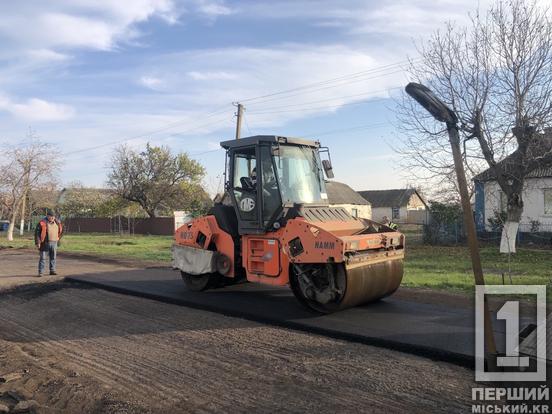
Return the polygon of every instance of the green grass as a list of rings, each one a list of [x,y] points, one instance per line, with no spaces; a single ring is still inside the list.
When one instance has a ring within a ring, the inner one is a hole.
[[[63,237],[59,251],[62,252],[85,254],[108,258],[134,259],[148,261],[156,261],[169,263],[171,259],[171,246],[173,242],[172,236],[157,236],[135,235],[131,236],[127,235],[122,236],[118,235],[97,233],[83,233],[79,234],[67,234]],[[16,236],[15,241],[9,242],[5,239],[5,236],[0,239],[0,248],[4,247],[21,248],[34,248],[34,242],[31,236],[27,236],[22,237]]]
[[[474,292],[474,281],[468,248],[462,247],[454,247],[415,245],[407,246],[405,265],[405,276],[403,280],[403,286],[431,288],[470,293]],[[548,285],[548,298],[552,300],[552,250],[518,248],[518,252],[512,255],[511,264],[512,284],[527,284]],[[486,284],[502,284],[502,273],[504,273],[505,284],[510,284],[508,273],[508,259],[507,255],[500,254],[497,246],[481,248],[481,255]]]

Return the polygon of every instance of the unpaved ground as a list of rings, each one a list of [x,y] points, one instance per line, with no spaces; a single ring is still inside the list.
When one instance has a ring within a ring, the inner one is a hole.
[[[11,406],[15,402],[4,393],[9,390],[16,391],[24,398],[32,398],[40,404],[39,412],[88,413],[164,412],[272,412],[279,411],[302,412],[466,412],[470,403],[473,372],[460,367],[383,349],[277,328],[207,312],[59,282],[47,285],[25,286],[0,296],[0,373],[21,373],[22,377],[0,385],[4,402]]]
[[[72,255],[58,254],[57,263],[57,270],[58,276],[44,276],[40,278],[37,277],[38,269],[38,251],[34,251],[26,249],[0,249],[0,291],[26,284],[47,283],[61,280],[66,276],[71,274],[88,273],[97,273],[122,269],[128,270],[129,267],[115,261],[107,262],[84,260]]]

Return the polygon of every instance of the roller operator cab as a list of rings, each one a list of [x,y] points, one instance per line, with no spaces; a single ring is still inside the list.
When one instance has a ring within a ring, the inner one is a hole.
[[[173,251],[174,266],[179,269],[188,288],[197,291],[218,287],[240,280],[281,286],[289,284],[294,294],[301,303],[314,310],[327,313],[379,299],[392,294],[399,286],[403,276],[404,235],[380,223],[352,216],[343,208],[329,206],[324,177],[333,178],[333,174],[329,151],[316,141],[274,136],[254,136],[220,143],[226,151],[225,194],[214,206],[209,215],[197,218],[177,229]]]

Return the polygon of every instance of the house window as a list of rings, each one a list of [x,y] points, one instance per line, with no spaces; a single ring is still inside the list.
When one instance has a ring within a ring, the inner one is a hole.
[[[552,215],[552,189],[544,189],[544,214],[547,215]]]
[[[351,211],[353,217],[358,218],[358,209],[356,208],[352,208]]]
[[[400,207],[393,207],[392,210],[392,220],[395,220],[400,218]]]

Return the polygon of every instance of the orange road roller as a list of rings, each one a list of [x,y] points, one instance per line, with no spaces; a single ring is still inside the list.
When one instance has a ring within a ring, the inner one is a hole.
[[[405,243],[404,235],[383,224],[366,219],[354,217],[341,207],[329,207],[324,178],[334,178],[329,150],[316,141],[278,136],[253,136],[237,140],[225,141],[220,144],[226,150],[225,193],[215,203],[210,214],[193,219],[176,230],[173,251],[173,266],[180,270],[185,284],[190,290],[201,291],[244,280],[251,282],[279,286],[289,285],[297,299],[309,308],[324,314],[374,301],[392,294],[399,286],[402,280]]]

